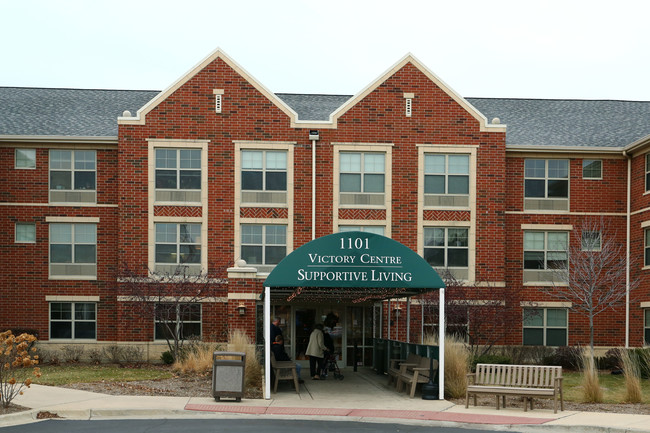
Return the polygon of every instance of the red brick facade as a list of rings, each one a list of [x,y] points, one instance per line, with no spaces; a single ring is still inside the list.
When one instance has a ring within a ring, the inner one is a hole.
[[[413,59],[407,58],[336,113],[330,123],[300,123],[288,108],[219,51],[145,107],[136,118],[121,118],[116,144],[3,143],[0,149],[0,179],[2,268],[0,326],[36,329],[42,340],[49,340],[49,302],[56,299],[97,299],[96,341],[152,341],[154,323],[128,316],[125,302],[120,300],[120,270],[125,265],[132,269],[145,269],[151,265],[152,221],[206,223],[206,244],[200,246],[212,278],[226,278],[217,302],[204,302],[202,308],[202,336],[207,339],[223,341],[230,329],[244,329],[253,337],[256,331],[256,312],[264,278],[240,278],[228,271],[240,257],[237,221],[282,222],[291,234],[287,253],[310,241],[314,224],[317,238],[337,231],[340,225],[359,225],[360,220],[382,226],[388,236],[422,254],[422,226],[469,227],[472,281],[504,287],[516,294],[519,302],[509,306],[517,319],[504,344],[522,344],[522,303],[552,304],[556,301],[523,281],[523,227],[572,226],[575,230],[584,219],[595,216],[606,218],[621,244],[625,244],[628,214],[630,219],[631,278],[640,282],[629,308],[629,345],[643,345],[645,308],[650,308],[650,283],[644,265],[644,221],[650,221],[650,198],[645,185],[645,154],[648,144],[638,146],[630,153],[575,148],[568,152],[555,149],[537,149],[533,152],[506,147],[507,126],[492,124]],[[197,204],[149,203],[152,190],[150,151],[163,141],[168,146],[207,148],[206,201]],[[256,150],[256,144],[290,146],[293,155],[286,168],[294,174],[287,206],[257,206],[239,203],[237,145]],[[83,280],[48,278],[48,217],[97,218],[97,279]],[[376,146],[382,154],[389,148],[391,165],[386,167],[388,206],[338,206],[338,160],[341,146]],[[420,200],[422,149],[426,152],[473,152],[471,205],[460,209],[425,207]],[[54,206],[48,202],[48,149],[96,149],[97,204]],[[569,160],[569,210],[556,212],[524,210],[524,161],[528,158]],[[596,324],[596,346],[620,346],[626,343],[626,318],[625,307],[599,315]],[[568,310],[568,345],[588,343],[588,324],[582,316]],[[36,169],[14,169],[15,147],[36,147]],[[312,144],[308,131],[318,129],[316,183],[316,221],[312,221]],[[14,229],[16,222],[36,223],[36,243],[16,243]],[[602,159],[602,180],[582,178],[582,159]],[[391,338],[407,339],[405,314],[391,325]],[[221,113],[215,112],[215,88],[223,95]],[[405,116],[405,97],[412,94],[412,113]],[[631,158],[631,187],[628,211],[628,158]],[[410,329],[410,339],[419,340],[420,329]],[[420,315],[416,301],[411,307],[413,316]],[[383,336],[387,335],[389,324],[384,320]],[[475,299],[491,296],[488,290]]]

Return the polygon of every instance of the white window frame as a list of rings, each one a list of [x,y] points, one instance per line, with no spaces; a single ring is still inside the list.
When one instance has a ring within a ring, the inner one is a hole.
[[[650,268],[650,227],[644,229],[644,268]]]
[[[342,162],[340,163],[339,176],[339,185],[342,185],[340,180],[343,175],[359,175],[360,179],[360,191],[343,191],[339,189],[340,193],[371,194],[385,194],[386,190],[386,157],[385,152],[350,151],[341,151],[338,157],[342,160],[343,155],[360,155],[359,167],[359,171],[343,171]],[[382,172],[368,171],[365,168],[365,159],[371,155],[383,155],[384,166]],[[382,191],[366,191],[366,175],[379,175],[383,176]]]
[[[565,330],[566,340],[564,346],[568,345],[569,339],[569,316],[567,308],[532,307],[530,308],[524,308],[522,311],[522,345],[525,345],[525,329],[542,329],[543,341],[542,346],[547,346],[548,335],[547,334],[549,330],[560,329]],[[566,326],[552,326],[548,325],[548,310],[561,310],[565,312]],[[542,325],[526,325],[525,321],[526,317],[526,310],[542,310]],[[564,347],[562,346],[550,346],[553,347]]]
[[[47,220],[49,223],[48,252],[49,274],[49,279],[76,279],[93,280],[97,278],[98,249],[97,240],[97,223],[93,222],[61,221],[51,221]],[[95,273],[86,275],[61,273],[53,272],[53,267],[59,265],[68,265],[72,266],[76,265],[90,268],[93,265]],[[52,262],[52,245],[71,245],[71,249],[70,262]],[[78,262],[75,260],[76,250],[77,246],[86,246],[93,245],[95,253],[93,262]],[[52,231],[55,226],[70,226],[70,243],[64,242],[52,242]],[[81,226],[88,227],[93,227],[95,240],[94,244],[88,243],[77,242],[76,237],[76,233]]]
[[[159,273],[168,273],[175,276],[176,272],[182,273],[183,266],[188,274],[194,275],[203,272],[203,267],[205,250],[203,247],[203,225],[199,222],[158,221],[154,223],[154,272]],[[176,263],[166,262],[158,262],[156,258],[156,248],[160,245],[175,245]],[[182,246],[198,246],[199,263],[188,263],[180,262]],[[159,226],[164,224],[175,226],[175,242],[159,242],[157,235]],[[198,227],[199,237],[191,242],[181,242],[181,226],[189,226]],[[168,270],[163,270],[163,267],[168,267]]]
[[[201,303],[188,303],[184,304],[182,303],[166,303],[162,302],[158,304],[166,304],[175,307],[176,312],[175,313],[177,318],[179,314],[183,315],[182,308],[189,308],[198,307],[198,313],[199,317],[198,320],[180,320],[180,326],[190,323],[199,325],[199,336],[191,335],[195,337],[202,338],[203,334],[202,320],[203,318],[203,309]],[[162,341],[166,340],[164,336],[157,336],[156,333],[158,323],[164,324],[164,321],[156,319],[158,318],[154,316],[154,325],[153,334],[154,341]],[[186,340],[181,334],[181,339]],[[178,329],[175,330],[178,336]],[[153,308],[157,308],[157,303]]]
[[[154,183],[156,191],[200,191],[202,188],[203,153],[200,148],[181,147],[177,148],[163,147],[156,147],[154,150],[154,156],[155,160],[154,164]],[[176,188],[162,188],[157,186],[157,173],[159,170],[174,171],[176,179]],[[185,171],[198,172],[199,184],[199,188],[183,188],[181,185],[181,173]],[[181,153],[185,151],[192,152],[198,152],[199,156],[199,168],[193,167],[181,167]],[[158,151],[175,152],[175,154],[176,167],[158,167]]]
[[[267,247],[274,247],[285,246],[285,257],[289,254],[289,250],[287,242],[288,240],[288,228],[286,224],[264,223],[259,224],[253,223],[242,223],[240,229],[240,248],[239,253],[241,258],[243,258],[242,251],[244,247],[261,247],[262,252],[261,263],[247,263],[248,265],[261,268],[268,271],[276,266],[278,263],[267,263],[267,256],[266,251]],[[285,227],[285,243],[281,244],[267,243],[267,230],[269,226],[278,227]],[[244,227],[262,227],[262,243],[245,243],[243,238],[244,236]]]
[[[32,243],[30,244],[36,243],[36,224],[27,222],[16,222],[15,225],[15,238],[14,236],[15,243]],[[23,228],[31,227],[30,234],[34,236],[30,236],[34,240],[23,240],[19,239],[19,233],[23,231],[18,229],[22,227]]]
[[[287,168],[288,164],[288,153],[284,150],[258,149],[241,149],[241,153],[242,167],[239,175],[243,178],[244,172],[261,172],[262,178],[262,189],[244,189],[242,185],[242,191],[252,191],[275,192],[287,192],[288,186],[287,179],[288,181],[288,172]],[[280,190],[268,189],[267,186],[267,173],[285,173],[285,188]],[[247,153],[262,153],[262,168],[244,168],[244,155]],[[285,156],[285,164],[284,169],[278,169],[268,168],[268,155],[273,153],[282,154]]]
[[[564,251],[566,255],[566,264],[568,270],[569,262],[569,232],[562,230],[525,230],[524,233],[523,250],[524,262],[523,260],[524,270],[553,270],[548,267],[548,260],[549,253],[556,253]],[[533,252],[540,252],[544,253],[543,268],[525,268],[525,255],[526,251]],[[544,236],[544,247],[542,250],[536,249],[526,249],[526,233],[542,233]],[[557,234],[562,233],[566,235],[566,250],[549,250],[548,245],[549,247],[548,236],[550,234]]]
[[[469,239],[469,227],[438,226],[426,226],[423,231],[425,240],[423,243],[424,247],[424,252],[423,257],[426,257],[426,251],[429,249],[440,249],[444,250],[445,262],[443,266],[432,266],[440,270],[449,269],[451,270],[456,269],[469,269],[469,263],[470,248]],[[449,266],[449,250],[467,250],[467,266]],[[441,246],[426,246],[426,234],[428,230],[440,230],[444,230],[444,236],[445,244]],[[449,245],[449,230],[463,230],[467,232],[466,238],[467,240],[467,245],[458,247]]]
[[[552,159],[530,158],[526,158],[524,162],[524,197],[528,199],[545,199],[554,200],[569,199],[570,163],[569,159]],[[544,180],[544,194],[542,197],[526,196],[526,191],[525,184],[527,180]],[[544,177],[528,177],[526,174],[526,161],[544,161],[544,168],[545,172]],[[567,165],[567,178],[559,177],[551,177],[549,174],[549,161],[565,161]],[[567,193],[566,197],[559,196],[555,197],[549,197],[549,182],[554,180],[559,181],[566,181],[567,185]]]
[[[98,329],[97,324],[97,302],[82,302],[50,301],[49,305],[48,328],[50,340],[58,341],[65,340],[75,340],[92,341],[97,340],[97,333]],[[52,322],[59,323],[71,323],[71,338],[57,338],[52,336]],[[92,338],[80,338],[75,335],[75,323],[94,323],[94,332],[95,336]],[[52,319],[52,304],[70,304],[71,318],[69,319]],[[94,319],[77,319],[76,314],[77,304],[90,304],[94,306]]]
[[[16,148],[14,154],[15,155],[14,162],[14,169],[36,169],[36,149],[32,148]],[[31,156],[24,158],[22,156],[18,156],[22,153],[27,153],[27,152],[31,153]],[[28,164],[25,163],[27,160]]]
[[[583,179],[592,180],[602,180],[603,178],[603,160],[601,159],[583,159],[582,162],[582,177]],[[585,173],[585,169],[588,168],[588,164],[586,164],[590,162],[599,162],[600,164],[600,169],[598,175],[599,176],[587,176]]]
[[[97,152],[94,150],[56,149],[50,149],[49,154],[49,168],[48,172],[50,181],[50,190],[53,191],[97,191]],[[51,180],[52,172],[70,172],[70,179],[71,189],[52,189]],[[78,188],[75,179],[75,173],[90,172],[94,173],[94,188]],[[70,168],[52,168],[53,163],[54,161],[52,157],[54,152],[70,152]],[[77,156],[82,153],[89,152],[93,154],[93,161],[94,167],[93,169],[79,168],[75,167],[77,160]]]

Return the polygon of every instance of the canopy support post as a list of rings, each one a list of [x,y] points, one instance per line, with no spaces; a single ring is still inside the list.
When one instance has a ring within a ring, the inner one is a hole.
[[[444,360],[445,348],[445,309],[444,304],[445,297],[444,288],[440,288],[439,291],[439,365],[438,370],[439,382],[439,399],[444,400],[444,378],[445,364]]]
[[[265,378],[265,386],[264,395],[266,400],[271,400],[271,358],[270,325],[271,321],[270,312],[270,303],[271,299],[270,292],[270,287],[265,287],[264,290],[264,354],[265,366],[264,364]]]

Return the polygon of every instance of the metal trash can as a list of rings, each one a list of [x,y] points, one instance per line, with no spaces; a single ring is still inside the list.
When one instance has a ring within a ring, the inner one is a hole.
[[[240,402],[244,392],[246,354],[242,352],[225,352],[215,351],[213,354],[213,364],[212,387],[213,396],[217,402],[223,397],[230,398],[235,398],[237,402]],[[227,357],[231,359],[223,359]]]

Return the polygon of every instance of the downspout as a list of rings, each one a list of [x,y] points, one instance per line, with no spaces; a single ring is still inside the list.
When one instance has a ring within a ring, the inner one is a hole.
[[[314,240],[316,236],[316,143],[317,139],[312,139],[312,201],[312,240]]]
[[[626,308],[625,331],[625,348],[629,348],[630,320],[630,259],[631,249],[630,245],[631,237],[631,166],[632,160],[627,151],[623,150],[623,154],[627,159],[627,194],[626,225]]]

